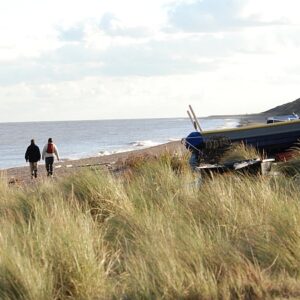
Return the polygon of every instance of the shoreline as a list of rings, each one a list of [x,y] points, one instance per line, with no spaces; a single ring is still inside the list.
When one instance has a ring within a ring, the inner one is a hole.
[[[136,149],[128,151],[113,153],[107,155],[97,156],[92,156],[76,159],[59,161],[55,160],[54,167],[54,178],[68,175],[77,171],[81,168],[88,167],[99,167],[111,169],[115,169],[120,166],[129,158],[146,155],[153,156],[158,155],[166,151],[173,153],[183,153],[189,151],[182,145],[180,140],[178,140],[140,149]],[[22,185],[34,183],[47,178],[44,161],[40,161],[38,164],[38,179],[31,179],[29,168],[29,164],[24,166],[14,167],[3,169],[0,170],[1,177],[6,179],[9,184],[13,184]],[[236,127],[242,127],[266,122],[264,116],[255,116],[249,115],[247,116],[239,116],[239,125]]]
[[[129,151],[110,154],[102,156],[92,156],[90,157],[72,160],[59,161],[55,160],[54,167],[54,177],[61,177],[75,172],[84,167],[102,167],[110,169],[116,168],[116,167],[121,165],[129,158],[140,156],[149,155],[151,156],[158,155],[166,151],[173,153],[177,152],[182,153],[188,150],[181,144],[180,140],[178,140],[146,148]],[[9,184],[13,184],[22,185],[37,182],[47,178],[44,161],[40,161],[38,164],[38,179],[31,179],[29,167],[29,162],[27,166],[14,167],[0,170],[1,177],[6,179]]]

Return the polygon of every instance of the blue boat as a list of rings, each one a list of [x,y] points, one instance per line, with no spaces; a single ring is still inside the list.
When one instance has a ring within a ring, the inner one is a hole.
[[[187,148],[203,151],[208,145],[214,141],[221,140],[226,141],[231,144],[243,142],[245,145],[252,146],[262,152],[269,154],[279,153],[291,147],[296,145],[300,136],[300,120],[298,119],[288,121],[284,121],[258,125],[228,129],[226,129],[196,132],[192,132],[185,140]]]

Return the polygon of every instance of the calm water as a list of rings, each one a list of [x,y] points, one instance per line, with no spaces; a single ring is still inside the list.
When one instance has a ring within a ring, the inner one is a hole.
[[[30,143],[30,139],[34,138],[41,150],[49,137],[52,137],[59,150],[61,159],[74,159],[92,156],[104,155],[119,152],[144,148],[180,139],[187,136],[193,129],[189,118],[173,118],[171,119],[152,119],[118,120],[78,121],[45,122],[9,123],[0,123],[0,134],[1,138],[0,151],[0,169],[26,165],[24,155],[27,147]],[[236,127],[239,123],[239,119],[204,119],[200,121],[203,129],[213,129],[231,127]]]

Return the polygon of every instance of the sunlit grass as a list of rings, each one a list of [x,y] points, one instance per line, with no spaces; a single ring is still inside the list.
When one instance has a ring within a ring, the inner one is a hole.
[[[117,176],[104,171],[94,170],[78,173],[57,182],[47,181],[38,186],[28,189],[9,188],[3,179],[0,184],[0,299],[258,299],[300,297],[300,220],[299,187],[295,180],[286,176],[269,177],[230,174],[218,175],[203,181],[200,187],[194,184],[196,176],[186,166],[186,158],[174,157],[169,154],[159,157],[132,162],[131,173]]]
[[[220,160],[220,162],[237,161],[250,159],[263,158],[263,155],[256,150],[255,148],[247,146],[243,143],[239,143],[237,144],[233,144],[223,155]]]

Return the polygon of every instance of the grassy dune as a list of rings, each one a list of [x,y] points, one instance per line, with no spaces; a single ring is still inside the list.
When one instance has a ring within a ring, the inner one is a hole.
[[[8,187],[3,179],[0,183],[0,299],[269,299],[300,298],[300,187],[296,180],[287,176],[267,177],[255,177],[230,174],[207,180],[199,187],[195,184],[195,177],[178,158],[164,155],[158,159],[131,165],[131,171],[121,176],[116,177],[107,172],[92,170],[64,178],[57,182],[47,181],[33,188],[20,190]]]

